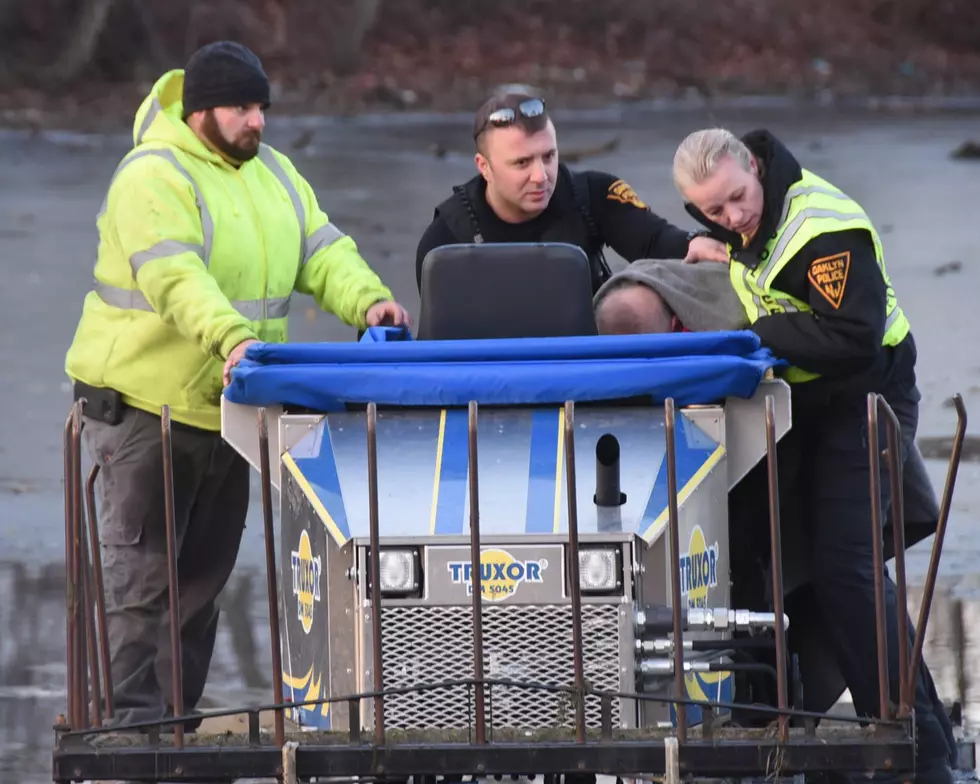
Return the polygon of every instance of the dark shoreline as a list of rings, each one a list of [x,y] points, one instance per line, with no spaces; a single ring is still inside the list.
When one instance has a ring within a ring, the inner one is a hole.
[[[616,100],[605,94],[582,93],[550,99],[555,121],[608,123],[676,112],[680,114],[717,111],[826,112],[869,113],[883,116],[936,115],[955,113],[980,113],[980,88],[973,92],[954,94],[878,94],[870,93],[803,95],[779,93],[752,93],[721,95],[713,97],[652,97],[634,100]],[[0,131],[23,131],[33,135],[54,132],[109,135],[130,133],[133,119],[141,100],[134,85],[125,90],[116,89],[100,100],[66,105],[64,99],[33,95],[26,105],[17,106],[0,96]],[[308,100],[294,97],[278,100],[270,110],[268,121],[272,127],[380,127],[467,124],[472,116],[471,102],[463,100],[436,108],[393,107],[384,101],[364,101],[356,108],[332,106],[314,97]]]

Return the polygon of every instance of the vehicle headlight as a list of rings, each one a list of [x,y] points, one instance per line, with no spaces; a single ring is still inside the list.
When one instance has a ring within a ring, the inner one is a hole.
[[[379,566],[381,592],[383,596],[397,596],[418,595],[420,591],[420,572],[418,551],[411,548],[401,549],[380,549]],[[370,565],[367,572],[370,576]]]
[[[580,547],[579,554],[579,569],[580,585],[582,593],[593,593],[597,594],[616,592],[621,586],[621,577],[620,552],[618,548]]]

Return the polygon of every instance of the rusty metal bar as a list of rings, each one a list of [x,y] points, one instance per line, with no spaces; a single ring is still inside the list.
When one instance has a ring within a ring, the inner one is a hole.
[[[360,711],[360,700],[356,698],[348,698],[348,710],[349,740],[351,744],[359,744],[361,740]]]
[[[377,408],[375,403],[369,402],[366,411],[368,472],[370,545],[370,577],[371,591],[373,647],[373,669],[375,741],[377,745],[385,745],[385,733],[383,683],[380,559],[380,536],[377,449]]]
[[[885,610],[882,512],[880,478],[880,450],[878,434],[878,414],[876,393],[869,393],[867,397],[869,475],[869,488],[870,494],[875,604],[875,623],[877,647],[879,702],[880,718],[890,719],[888,677],[886,620]]]
[[[83,403],[80,399],[76,404],[73,412],[72,433],[72,470],[71,481],[72,503],[72,559],[73,593],[72,612],[74,616],[75,636],[75,671],[76,709],[77,713],[75,727],[88,727],[88,673],[85,616],[85,575],[84,564],[87,559],[83,558],[83,543],[81,457],[81,434],[83,427],[82,415]]]
[[[72,606],[76,600],[73,551],[73,524],[74,520],[72,483],[73,469],[73,443],[72,436],[75,408],[74,404],[66,420],[64,431],[64,481],[65,503],[65,561],[66,583],[66,652],[67,674],[67,717],[69,725],[73,730],[81,729],[76,723],[78,713],[75,698],[76,674],[75,614]]]
[[[102,725],[101,688],[99,670],[98,642],[96,631],[92,569],[89,553],[88,540],[84,526],[80,526],[80,530],[83,583],[83,606],[87,648],[87,655],[90,673],[92,697],[91,704],[91,718],[92,726],[98,727]]]
[[[778,708],[782,711],[788,709],[787,662],[786,635],[784,621],[784,587],[782,570],[781,527],[776,435],[775,428],[775,409],[773,395],[767,395],[765,399],[765,416],[768,468],[772,583],[774,614],[777,621],[774,625]],[[781,712],[778,718],[779,737],[780,743],[787,743],[789,738],[788,716]]]
[[[280,639],[274,520],[273,515],[268,423],[266,408],[260,408],[258,412],[261,492],[264,526],[268,598],[273,671],[272,680],[275,705],[282,705],[284,701]],[[285,743],[284,709],[277,708],[274,714],[275,742],[281,748]]]
[[[479,745],[486,744],[486,704],[485,695],[483,650],[481,549],[478,454],[478,405],[476,401],[470,400],[468,411],[468,476],[470,516],[471,581],[473,624],[475,740]]]
[[[668,502],[668,531],[670,540],[672,611],[674,650],[673,651],[674,687],[678,699],[685,699],[683,635],[680,576],[679,533],[676,463],[676,444],[675,440],[676,414],[673,398],[667,398],[664,403],[665,409],[667,480]],[[687,718],[686,705],[678,701],[675,705],[678,743],[687,743]]]
[[[586,739],[582,617],[577,504],[577,495],[575,461],[574,401],[566,401],[564,407],[564,425],[568,526],[569,530],[568,561],[569,587],[572,610],[572,637],[574,674],[576,695],[576,738],[578,743],[585,743]]]
[[[905,557],[905,545],[902,447],[900,422],[892,409],[883,396],[879,394],[876,399],[879,410],[885,415],[887,431],[887,447],[884,453],[887,461],[891,492],[891,514],[893,533],[897,603],[897,621],[899,661],[899,690],[897,718],[905,718],[911,713],[912,701],[908,678],[909,668],[909,644],[907,626],[907,583]]]
[[[96,462],[90,471],[86,484],[86,499],[92,554],[92,563],[96,609],[100,647],[100,659],[104,686],[105,714],[106,719],[112,719],[114,714],[113,687],[111,673],[111,656],[109,645],[102,564],[101,557],[99,529],[95,501],[95,483],[101,467]]]
[[[612,698],[609,694],[605,693],[600,696],[600,731],[602,740],[607,741],[612,740]]]
[[[956,701],[962,706],[966,706],[969,687],[966,662],[968,658],[966,654],[968,643],[966,633],[967,626],[964,609],[964,600],[956,599],[951,604],[950,612],[952,644],[956,685]]]
[[[967,421],[967,414],[961,395],[957,394],[952,397],[957,413],[957,424],[952,447],[946,483],[940,507],[940,512],[921,602],[909,673],[908,691],[909,695],[913,694],[923,647],[938,571],[941,554],[951,507],[951,501],[960,462]]]
[[[167,542],[167,553],[169,593],[169,612],[172,666],[172,690],[173,712],[175,717],[183,715],[183,705],[182,656],[178,580],[173,466],[171,434],[171,418],[169,405],[164,405],[161,410],[162,455],[164,487],[165,527]],[[184,729],[182,721],[174,724],[174,743],[177,748],[184,748]]]

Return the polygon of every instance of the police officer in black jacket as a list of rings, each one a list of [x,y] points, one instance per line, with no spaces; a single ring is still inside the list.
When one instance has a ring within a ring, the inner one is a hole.
[[[602,250],[607,244],[629,262],[644,258],[679,258],[721,261],[728,259],[725,245],[698,232],[682,230],[653,213],[625,181],[605,172],[573,172],[560,163],[555,130],[542,99],[521,93],[507,93],[492,97],[476,113],[473,134],[477,149],[475,161],[479,173],[464,185],[456,186],[452,195],[436,208],[434,218],[419,242],[416,262],[417,282],[420,289],[423,258],[433,249],[447,244],[482,242],[562,242],[580,246],[591,260],[593,293],[611,274]]]
[[[690,213],[730,246],[730,280],[761,343],[791,365],[783,374],[792,389],[793,424],[779,448],[779,485],[785,523],[795,524],[809,561],[811,598],[804,621],[821,624],[859,716],[877,716],[878,704],[867,403],[868,393],[882,394],[901,421],[906,450],[916,431],[919,399],[915,373],[916,349],[910,326],[887,275],[883,243],[864,209],[846,193],[803,166],[772,133],[759,129],[739,139],[725,129],[707,129],[690,134],[679,146],[674,163],[674,179]],[[951,784],[956,751],[952,730],[924,661],[914,685],[918,784]],[[885,576],[889,699],[898,704],[898,635],[915,636],[904,607],[898,609],[895,584]],[[818,710],[827,710],[836,695],[807,693],[806,650],[801,655],[805,705]],[[883,514],[887,514],[891,497],[883,460],[880,479]],[[879,444],[885,445],[884,415],[879,420]]]

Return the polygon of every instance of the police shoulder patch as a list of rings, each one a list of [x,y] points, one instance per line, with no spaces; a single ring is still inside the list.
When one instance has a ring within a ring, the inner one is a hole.
[[[850,252],[846,251],[830,256],[819,258],[810,263],[808,274],[808,278],[811,283],[830,304],[833,308],[838,309],[842,303],[848,275],[850,262]]]
[[[618,179],[609,186],[607,193],[607,199],[625,204],[631,205],[640,209],[646,209],[647,205],[639,198],[631,186],[622,179]]]

